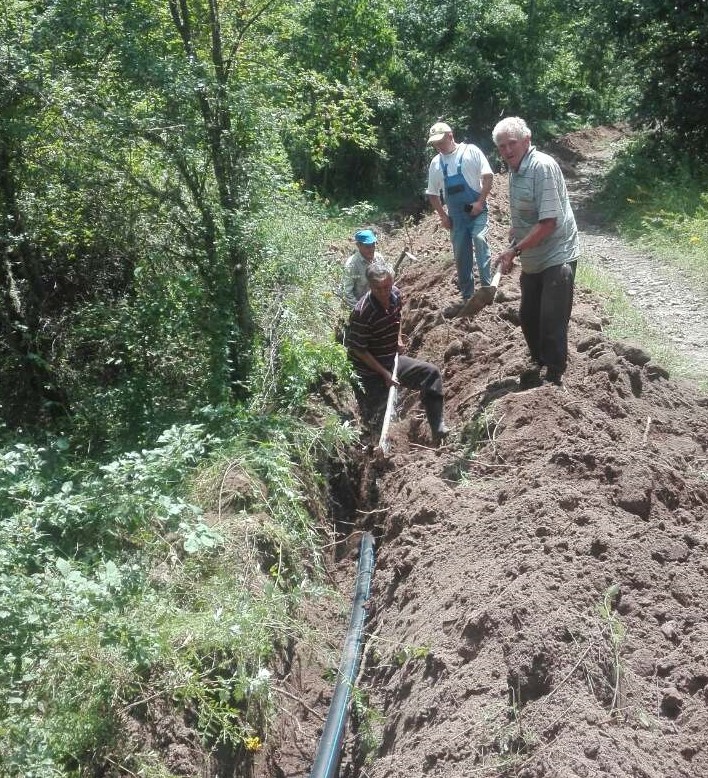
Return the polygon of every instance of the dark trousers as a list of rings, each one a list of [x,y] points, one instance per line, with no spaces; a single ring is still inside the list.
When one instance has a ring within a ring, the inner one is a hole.
[[[522,330],[533,360],[562,375],[567,365],[567,341],[568,327],[573,301],[575,275],[577,262],[572,262],[550,267],[540,273],[534,274],[521,273],[520,282],[521,292],[520,317]]]
[[[397,376],[400,384],[406,388],[419,390],[422,404],[427,410],[431,401],[441,400],[443,396],[443,388],[442,379],[439,369],[433,364],[399,354]],[[379,428],[382,422],[385,412],[388,395],[388,388],[380,376],[360,376],[361,387],[355,386],[354,391],[364,421],[370,428]]]

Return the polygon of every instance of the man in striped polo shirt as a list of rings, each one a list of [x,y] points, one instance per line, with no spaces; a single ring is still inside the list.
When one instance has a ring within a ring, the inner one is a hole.
[[[364,421],[371,429],[380,425],[385,408],[389,388],[395,384],[411,389],[418,389],[431,430],[433,440],[436,444],[450,432],[443,419],[444,401],[442,379],[439,369],[432,364],[400,354],[403,348],[400,333],[402,302],[400,290],[393,285],[393,270],[383,259],[376,259],[367,267],[366,274],[370,289],[358,302],[350,316],[346,345],[349,357],[362,385],[355,387],[355,394]],[[397,379],[392,376],[395,357],[399,353]]]

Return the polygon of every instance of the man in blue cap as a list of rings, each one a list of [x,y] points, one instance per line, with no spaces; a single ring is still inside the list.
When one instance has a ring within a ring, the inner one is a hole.
[[[352,310],[360,299],[369,289],[369,283],[366,277],[366,268],[376,259],[384,260],[382,256],[376,249],[377,239],[376,235],[372,229],[359,229],[353,236],[357,249],[346,261],[344,267],[342,287],[342,295],[348,310]]]

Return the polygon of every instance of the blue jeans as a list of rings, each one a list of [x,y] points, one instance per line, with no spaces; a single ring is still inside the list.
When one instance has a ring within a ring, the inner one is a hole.
[[[486,210],[473,217],[466,213],[455,212],[452,216],[451,238],[457,269],[458,286],[463,299],[469,299],[474,291],[473,258],[476,257],[481,285],[489,285],[491,281],[491,252],[487,241],[488,223],[488,214]]]

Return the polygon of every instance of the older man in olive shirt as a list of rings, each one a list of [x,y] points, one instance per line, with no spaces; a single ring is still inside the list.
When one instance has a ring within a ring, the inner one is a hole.
[[[493,139],[510,170],[511,247],[500,253],[496,259],[504,273],[510,272],[514,259],[519,258],[522,267],[520,312],[521,327],[533,361],[539,367],[546,367],[545,380],[560,385],[567,366],[567,335],[573,300],[575,271],[579,252],[578,232],[562,173],[557,162],[531,145],[531,132],[524,120],[518,117],[509,117],[498,123],[493,130]]]

